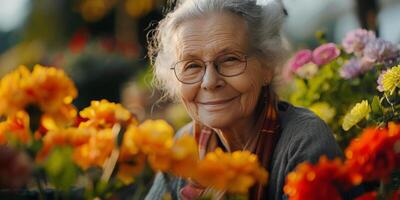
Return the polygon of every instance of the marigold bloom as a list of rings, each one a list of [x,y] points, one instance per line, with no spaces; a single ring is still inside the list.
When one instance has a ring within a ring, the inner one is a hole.
[[[284,187],[284,193],[287,194],[290,200],[301,200],[305,199],[310,200],[328,199],[335,200],[341,200],[340,190],[343,190],[351,186],[351,184],[347,175],[346,170],[343,166],[343,163],[338,159],[332,160],[328,160],[326,156],[322,156],[317,164],[313,165],[307,162],[299,164],[296,168],[294,172],[289,173],[286,179],[286,183]]]
[[[67,128],[65,129],[55,129],[51,130],[42,138],[43,144],[42,148],[38,153],[36,159],[37,161],[41,161],[46,158],[49,152],[56,146],[69,145],[75,148],[79,147],[81,145],[85,144],[89,141],[90,137],[96,134],[96,130],[87,128]]]
[[[385,180],[390,177],[390,175],[398,162],[399,155],[399,151],[396,151],[396,144],[400,139],[400,126],[390,123],[388,128],[369,128],[364,130],[360,137],[352,141],[345,151],[346,157],[346,165],[351,172],[358,174],[355,178],[368,181],[381,180]]]
[[[382,76],[382,81],[381,79],[383,93],[384,92],[388,92],[391,94],[393,94],[394,90],[400,85],[400,65],[393,67],[392,68],[387,70]]]
[[[90,137],[88,142],[74,149],[73,158],[74,162],[84,170],[92,166],[97,166],[101,167],[104,163],[106,159],[110,156],[113,149],[115,145],[115,137],[111,129],[104,129],[97,132],[94,136]]]
[[[146,154],[152,154],[156,153],[161,154],[166,152],[172,147],[173,143],[173,137],[174,131],[172,127],[167,123],[163,120],[147,120],[141,124],[137,128],[133,128],[132,131],[136,131],[134,139],[136,144],[140,149],[140,150]]]
[[[76,117],[76,110],[71,104],[72,100],[77,97],[77,91],[73,82],[65,74],[62,70],[51,67],[45,67],[38,65],[36,65],[31,73],[25,66],[21,66],[16,70],[7,75],[1,80],[0,87],[0,97],[2,100],[0,103],[0,115],[13,115],[20,110],[24,110],[30,105],[35,106],[48,117],[51,117],[59,126],[70,125]]]
[[[192,177],[195,172],[195,169],[198,162],[198,151],[197,144],[195,140],[192,136],[186,134],[176,140],[172,148],[171,149],[171,166],[169,170],[168,171],[177,176],[184,177]]]
[[[136,124],[136,121],[132,117],[129,111],[122,107],[122,105],[117,103],[113,103],[104,99],[100,101],[92,101],[90,106],[84,109],[79,113],[81,117],[89,120],[83,122],[78,126],[83,127],[93,127],[101,129],[104,128],[109,128],[113,127],[117,123],[126,124],[131,123]]]
[[[143,171],[145,164],[146,159],[145,158],[144,154],[137,154],[134,156],[126,157],[122,159],[120,158],[118,164],[118,168],[117,177],[125,184],[129,184],[133,182],[134,180],[134,176],[139,174]]]
[[[20,66],[14,71],[4,76],[0,81],[0,115],[10,115],[14,114],[19,111],[24,109],[27,105],[33,102],[33,96],[32,91],[27,89],[29,84],[30,71],[24,66]]]
[[[208,153],[204,159],[199,162],[197,171],[194,179],[200,184],[204,186],[211,187],[221,190],[225,190],[231,193],[247,193],[250,187],[257,182],[265,184],[268,178],[268,174],[263,167],[261,167],[256,156],[247,151],[238,151],[231,153],[233,154],[223,152],[219,147],[215,152]]]
[[[35,65],[30,78],[30,84],[32,84],[32,93],[35,98],[36,102],[39,106],[43,112],[53,113],[58,111],[60,107],[66,105],[71,104],[73,100],[77,97],[77,91],[75,86],[73,82],[64,72],[65,71],[52,67],[44,67],[40,65]]]
[[[8,117],[7,116],[7,120],[3,122],[0,122],[0,144],[2,144],[6,143],[10,139],[15,139],[18,141],[26,144],[27,143],[31,140],[31,132],[29,126],[29,120],[30,122],[29,116],[26,112],[22,111],[20,111]]]
[[[350,112],[346,114],[343,120],[342,128],[346,131],[348,130],[359,122],[363,119],[366,118],[371,110],[367,100],[363,100],[362,102],[358,103],[352,108]]]

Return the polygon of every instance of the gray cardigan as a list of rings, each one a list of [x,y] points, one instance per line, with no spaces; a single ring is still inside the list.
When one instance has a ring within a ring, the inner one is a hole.
[[[339,157],[343,157],[343,153],[336,142],[330,129],[322,120],[313,113],[307,109],[293,106],[287,103],[280,102],[279,117],[282,130],[280,138],[275,148],[269,172],[270,176],[268,182],[269,186],[268,199],[274,200],[287,199],[283,192],[283,188],[287,174],[293,170],[300,162],[309,161],[313,163],[317,162],[321,155],[326,155],[330,158]],[[164,178],[159,172],[155,178],[153,185],[146,197],[146,200],[156,200],[161,199],[164,193],[172,190],[172,195],[173,199],[179,199],[179,190],[184,186],[185,181],[177,177],[169,177],[169,187]],[[178,131],[177,137],[184,131]]]

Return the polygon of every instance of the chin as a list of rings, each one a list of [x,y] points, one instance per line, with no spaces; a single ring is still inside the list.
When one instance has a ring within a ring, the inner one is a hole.
[[[233,123],[233,121],[225,116],[220,116],[210,115],[208,116],[200,117],[200,122],[205,125],[211,128],[221,129],[226,128],[232,125]]]

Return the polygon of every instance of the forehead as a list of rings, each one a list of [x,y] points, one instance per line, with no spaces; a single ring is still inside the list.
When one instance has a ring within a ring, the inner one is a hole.
[[[235,51],[246,52],[248,48],[248,37],[247,26],[245,20],[238,16],[227,12],[221,13],[213,13],[203,16],[185,21],[178,28],[176,36],[176,55],[179,59],[191,57],[211,57],[217,54]]]

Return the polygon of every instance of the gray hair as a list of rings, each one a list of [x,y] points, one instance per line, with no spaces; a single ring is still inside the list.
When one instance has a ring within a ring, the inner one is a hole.
[[[240,16],[245,20],[248,25],[248,29],[250,45],[262,53],[262,57],[273,69],[275,74],[279,71],[277,66],[282,66],[286,59],[286,49],[281,34],[281,28],[286,12],[281,1],[282,0],[191,0],[180,0],[174,9],[166,15],[164,19],[160,21],[157,27],[152,33],[149,38],[149,45],[148,47],[150,60],[154,71],[154,85],[165,92],[163,97],[170,97],[176,100],[177,94],[176,82],[171,77],[170,67],[175,63],[173,41],[174,34],[179,26],[186,20],[205,15],[212,12],[221,12],[226,11],[231,12]]]

